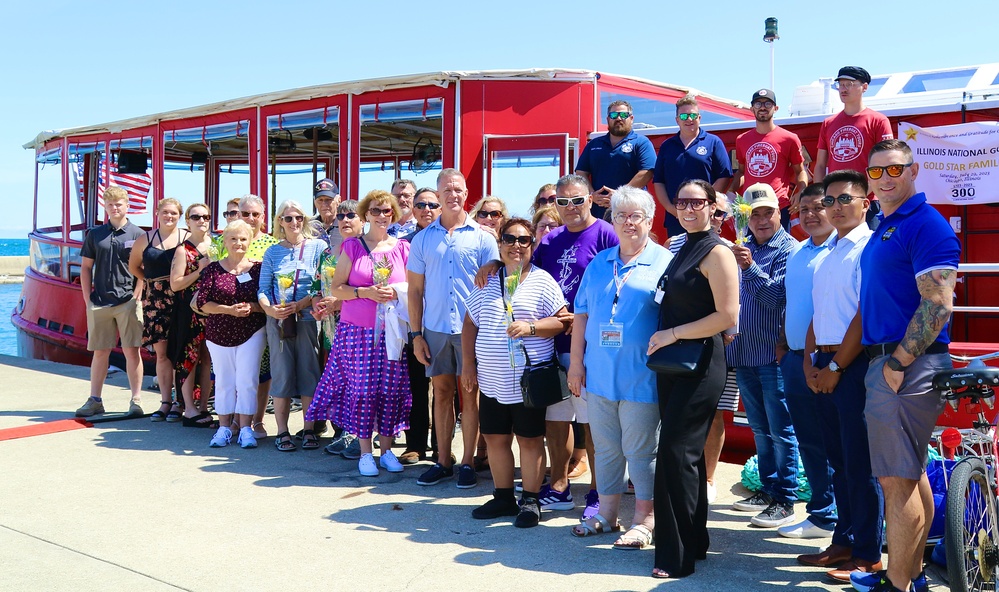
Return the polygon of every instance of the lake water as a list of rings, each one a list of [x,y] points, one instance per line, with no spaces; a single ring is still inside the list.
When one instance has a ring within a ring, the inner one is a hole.
[[[29,240],[26,238],[0,238],[0,257],[7,256],[27,256],[29,253]]]
[[[17,355],[16,335],[14,327],[11,322],[11,314],[18,302],[21,290],[21,284],[0,284],[0,354]],[[29,240],[25,238],[0,238],[0,257],[9,256],[27,256],[29,252]]]

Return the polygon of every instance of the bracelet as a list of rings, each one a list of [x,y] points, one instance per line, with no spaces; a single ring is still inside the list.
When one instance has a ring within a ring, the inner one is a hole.
[[[675,327],[674,327],[672,328],[671,329],[671,333],[673,337],[675,342],[680,340],[678,338],[676,335],[675,331]]]
[[[359,289],[355,287],[353,291],[354,293],[355,298],[358,299],[360,298],[358,290]]]
[[[531,337],[536,335],[536,327],[534,322],[529,322],[530,333]]]

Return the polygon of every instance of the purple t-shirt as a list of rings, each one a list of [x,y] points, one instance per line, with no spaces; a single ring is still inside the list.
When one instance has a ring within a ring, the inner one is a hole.
[[[570,232],[566,226],[560,226],[544,237],[534,253],[533,264],[547,271],[558,283],[568,303],[568,308],[571,312],[580,281],[586,268],[597,253],[604,250],[618,245],[619,241],[611,224],[597,218],[593,224],[579,232]],[[559,354],[568,353],[570,349],[571,337],[563,333],[555,337],[556,350]]]
[[[350,238],[342,243],[342,253],[351,259],[351,268],[347,284],[352,287],[366,287],[374,285],[373,276],[374,267],[372,256],[377,261],[387,260],[391,266],[391,272],[387,279],[387,285],[406,282],[407,278],[406,267],[410,250],[410,242],[400,240],[390,251],[368,253],[358,238]],[[375,328],[377,304],[374,300],[363,298],[346,300],[342,304],[340,320],[360,327]]]

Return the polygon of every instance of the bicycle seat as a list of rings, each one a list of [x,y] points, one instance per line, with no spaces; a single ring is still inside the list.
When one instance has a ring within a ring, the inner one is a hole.
[[[994,387],[999,387],[999,368],[991,367],[981,367],[979,368],[963,368],[947,370],[934,375],[932,383],[934,388],[938,390],[962,393],[969,391],[981,394],[991,392]]]

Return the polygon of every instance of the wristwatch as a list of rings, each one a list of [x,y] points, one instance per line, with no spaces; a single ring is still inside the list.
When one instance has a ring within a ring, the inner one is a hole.
[[[531,337],[536,335],[536,327],[534,322],[529,322],[529,327]]]
[[[886,364],[888,368],[894,371],[902,371],[906,370],[908,366],[902,365],[900,361],[893,356],[890,356]]]
[[[841,373],[845,372],[845,368],[841,367],[835,360],[829,361],[828,368],[829,370],[835,373]]]
[[[417,330],[419,331],[410,331],[408,334],[410,341],[414,340],[416,336],[422,336],[423,334],[422,330]]]

